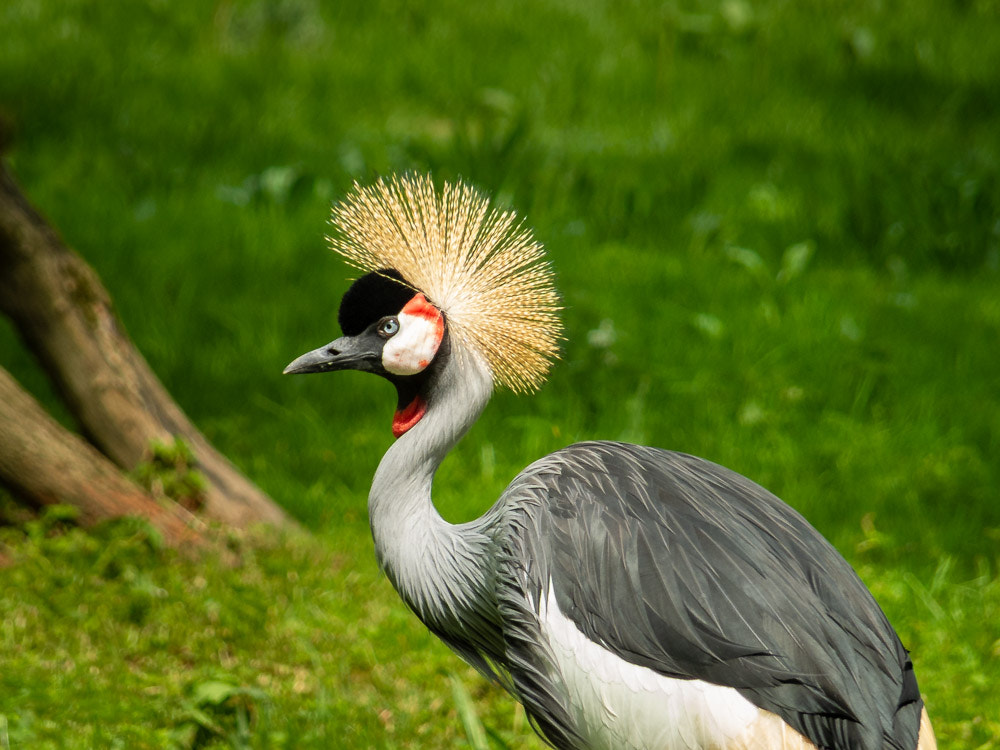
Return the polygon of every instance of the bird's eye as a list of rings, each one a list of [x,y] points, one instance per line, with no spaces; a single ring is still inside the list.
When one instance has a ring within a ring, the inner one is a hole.
[[[384,338],[388,339],[397,333],[400,327],[398,320],[394,317],[387,317],[380,322],[378,326],[378,334]]]

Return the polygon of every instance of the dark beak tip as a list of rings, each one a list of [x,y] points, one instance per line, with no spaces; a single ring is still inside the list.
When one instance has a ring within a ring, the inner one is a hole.
[[[295,360],[284,368],[282,375],[306,374],[319,372],[323,372],[331,368],[326,363]]]
[[[308,353],[297,358],[288,364],[283,370],[282,375],[297,374],[301,374],[313,372],[320,372],[326,369],[320,350]]]
[[[358,364],[361,360],[357,354],[346,350],[340,345],[341,339],[306,353],[293,360],[283,369],[283,374],[298,374],[323,373],[337,370],[358,369]]]

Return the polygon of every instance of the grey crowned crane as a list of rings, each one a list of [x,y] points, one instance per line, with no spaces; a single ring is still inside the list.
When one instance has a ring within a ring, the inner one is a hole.
[[[583,442],[552,453],[524,469],[480,519],[454,526],[440,517],[431,501],[433,475],[447,453],[478,418],[496,386],[525,391],[539,387],[558,349],[559,303],[543,250],[523,224],[462,182],[436,189],[428,176],[406,176],[356,188],[333,212],[333,248],[364,274],[344,294],[337,317],[344,336],[291,362],[286,374],[355,369],[380,375],[396,386],[398,401],[392,427],[396,439],[377,466],[369,497],[370,522],[378,561],[404,601],[427,626],[461,657],[520,699],[538,732],[555,748],[660,750],[803,748],[928,750],[937,747],[907,652],[868,590],[841,555],[791,507],[740,474],[690,455],[616,442]]]

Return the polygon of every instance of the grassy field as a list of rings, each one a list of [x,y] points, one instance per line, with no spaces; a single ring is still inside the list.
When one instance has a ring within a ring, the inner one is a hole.
[[[329,205],[357,181],[408,168],[464,177],[528,217],[557,268],[568,336],[561,363],[536,397],[501,394],[439,472],[435,498],[446,518],[463,521],[483,511],[519,469],[543,453],[583,438],[620,438],[699,454],[753,477],[802,511],[858,568],[911,650],[942,748],[1000,748],[1000,228],[1000,5],[996,0],[881,2],[443,2],[427,8],[396,1],[239,0],[114,3],[8,0],[0,7],[0,116],[11,167],[32,199],[102,276],[132,337],[181,404],[213,441],[314,534],[223,537],[217,550],[195,556],[162,549],[143,526],[123,521],[86,534],[55,515],[0,530],[0,609],[0,748],[120,748],[537,747],[521,711],[424,632],[375,568],[364,511],[368,482],[387,444],[393,399],[389,386],[359,374],[289,379],[279,374],[289,360],[336,337],[335,307],[352,274],[323,246]],[[0,322],[0,362],[65,419],[44,378],[7,324]]]

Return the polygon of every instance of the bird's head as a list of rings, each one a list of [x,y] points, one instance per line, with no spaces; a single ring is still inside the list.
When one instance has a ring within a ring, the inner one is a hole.
[[[444,366],[455,347],[485,365],[494,383],[520,392],[539,388],[557,351],[561,328],[557,293],[542,248],[512,213],[494,209],[486,198],[464,183],[447,184],[437,193],[429,176],[406,176],[359,187],[333,209],[331,244],[349,263],[366,272],[344,294],[337,317],[344,336],[294,360],[285,370],[285,374],[325,372],[352,369],[379,374],[395,384],[399,398],[392,432],[398,438],[419,421],[428,408],[429,388],[434,372]]]
[[[445,344],[445,321],[443,313],[410,285],[394,269],[382,269],[367,274],[354,282],[342,298],[338,318],[343,336],[324,346],[300,356],[286,367],[285,374],[299,374],[351,370],[370,372],[390,380],[397,387],[398,403],[392,431],[397,438],[419,421],[426,409],[425,391],[431,363],[446,357],[448,348]]]

